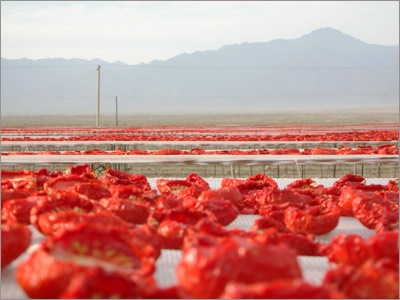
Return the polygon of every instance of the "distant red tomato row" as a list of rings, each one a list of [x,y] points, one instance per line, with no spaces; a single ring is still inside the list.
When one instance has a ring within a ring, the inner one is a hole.
[[[397,141],[399,138],[399,130],[370,130],[363,132],[352,131],[346,132],[333,132],[321,134],[302,134],[292,135],[288,134],[270,135],[184,135],[168,135],[164,134],[156,135],[137,135],[117,134],[91,135],[75,136],[54,138],[48,137],[39,137],[35,138],[31,137],[15,138],[10,138],[2,137],[1,141]]]
[[[49,172],[46,168],[35,172],[26,170],[10,172],[2,170],[2,269],[24,251],[30,243],[30,230],[26,225],[31,224],[48,237],[17,269],[17,280],[29,297],[38,298],[232,298],[250,295],[255,297],[358,298],[395,298],[398,293],[398,180],[390,180],[387,185],[366,185],[363,176],[347,175],[336,181],[332,187],[326,188],[309,179],[297,180],[281,190],[273,179],[261,174],[244,179],[224,178],[218,190],[212,190],[204,179],[192,173],[185,180],[159,179],[156,183],[159,193],[151,187],[145,176],[125,173],[110,169],[99,178],[88,165],[70,166],[65,172]],[[351,235],[342,235],[327,244],[316,243],[314,236],[330,232],[337,226],[340,216],[352,214],[367,226],[380,232],[367,240]],[[178,285],[159,289],[154,279],[155,263],[161,253],[161,249],[182,249],[183,253],[177,269]],[[315,286],[303,281],[296,255],[328,256],[329,260],[340,265],[326,273],[323,285]],[[261,214],[250,231],[224,228],[240,214]],[[351,249],[356,247],[361,251],[354,254]]]
[[[316,147],[313,149],[305,149],[301,150],[293,148],[268,150],[264,149],[260,150],[223,150],[211,151],[200,148],[196,148],[189,151],[174,149],[165,149],[152,151],[144,150],[132,150],[126,151],[118,148],[114,151],[105,151],[96,149],[83,151],[53,151],[31,152],[3,152],[1,156],[31,155],[399,155],[399,150],[394,144],[386,144],[374,148],[370,146],[357,146],[355,149],[343,146],[337,149]]]
[[[247,134],[264,134],[278,132],[307,133],[311,132],[318,133],[338,131],[352,131],[384,130],[382,129],[393,130],[398,128],[398,124],[366,124],[344,125],[299,125],[301,124],[291,125],[284,124],[280,125],[255,125],[207,126],[146,126],[134,127],[130,126],[116,127],[94,127],[90,128],[74,127],[2,127],[1,134],[24,134],[28,135],[33,134],[41,135],[52,134],[80,134],[119,133],[133,133],[164,134],[169,133],[174,134],[181,133],[190,134],[197,133],[222,134],[226,133]]]

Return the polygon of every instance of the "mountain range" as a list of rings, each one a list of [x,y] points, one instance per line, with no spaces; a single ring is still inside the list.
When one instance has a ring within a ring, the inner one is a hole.
[[[164,61],[156,60],[145,64],[129,65],[120,61],[111,63],[97,59],[93,60],[53,58],[33,60],[29,59],[11,59],[1,58],[1,114],[6,115],[45,114],[95,114],[97,97],[97,66],[101,64],[101,114],[115,114],[115,96],[118,96],[119,114],[156,113],[237,113],[285,111],[315,111],[346,110],[361,111],[365,109],[399,110],[399,46],[385,46],[366,43],[332,28],[321,28],[295,39],[278,39],[267,42],[246,43],[224,46],[217,50],[200,51],[176,56]]]

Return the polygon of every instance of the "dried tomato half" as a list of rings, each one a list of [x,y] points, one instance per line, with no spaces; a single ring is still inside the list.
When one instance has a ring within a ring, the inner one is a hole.
[[[33,173],[36,175],[37,182],[37,189],[39,190],[43,190],[44,187],[44,183],[52,179],[63,175],[61,171],[55,171],[51,172],[46,169],[47,168],[43,168]]]
[[[50,193],[56,191],[65,191],[70,189],[74,187],[76,184],[81,183],[98,182],[95,180],[86,178],[86,177],[80,175],[72,174],[65,174],[62,176],[60,176],[52,179],[44,183],[44,191],[48,193]]]
[[[205,211],[193,210],[186,207],[179,207],[166,211],[157,210],[152,212],[148,218],[147,224],[157,229],[159,237],[164,249],[182,249],[184,236],[185,236],[188,226],[193,226],[201,219],[210,217],[215,221],[215,216],[210,213]]]
[[[31,243],[31,232],[28,226],[23,225],[16,223],[2,223],[1,226],[1,266],[2,270],[5,267],[22,254],[28,248]]]
[[[139,185],[133,184],[127,185],[111,185],[109,188],[113,198],[125,199],[139,203],[146,203],[152,206],[156,205],[156,198],[157,194],[156,190],[152,189],[143,189],[143,187]]]
[[[92,224],[80,224],[73,228],[63,231],[56,235],[45,240],[36,251],[32,253],[29,259],[18,266],[16,274],[17,281],[30,298],[58,298],[66,291],[69,284],[76,277],[93,268],[100,268],[109,273],[116,272],[123,276],[131,277],[137,274],[141,276],[149,276],[154,270],[154,258],[139,257],[139,247],[129,240],[130,234],[128,230],[111,226],[100,226]]]
[[[196,247],[185,249],[176,270],[178,281],[183,291],[187,293],[189,297],[200,298],[217,298],[224,290],[227,283],[233,281],[244,283],[267,282],[273,281],[279,279],[292,279],[301,278],[301,271],[296,259],[296,254],[284,246],[279,245],[263,244],[257,243],[248,239],[236,237],[229,237],[221,239],[217,245],[213,246]]]
[[[365,226],[370,229],[375,229],[375,228],[384,214],[388,211],[398,211],[398,207],[393,206],[389,201],[385,201],[382,194],[376,194],[369,192],[359,193],[358,195],[353,201],[353,212],[355,217]]]
[[[360,266],[358,268],[350,265],[342,265],[335,269],[329,270],[325,275],[323,281],[323,285],[326,286],[330,285],[338,290],[344,297],[352,299],[366,298],[373,299],[398,299],[399,295],[399,273],[398,266],[394,266],[393,260],[383,259],[379,261],[368,260]]]
[[[25,170],[17,171],[9,171],[1,170],[1,206],[5,201],[13,199],[26,198],[37,190],[36,185],[36,178],[33,172]]]
[[[197,201],[196,203],[192,208],[196,210],[207,211],[212,213],[216,218],[217,222],[224,226],[227,226],[235,220],[239,214],[239,212],[235,206],[230,201],[222,199],[203,199],[205,200]]]
[[[167,195],[162,195],[157,197],[157,200],[156,209],[161,211],[165,210],[169,210],[177,207],[183,205],[183,199],[177,197],[171,194],[165,194]]]
[[[58,191],[55,193],[47,196],[39,200],[37,204],[31,210],[30,220],[32,225],[41,232],[46,235],[48,234],[52,234],[55,229],[60,225],[48,221],[52,219],[51,215],[59,212],[74,211],[81,213],[92,213],[104,211],[104,207],[97,202],[89,200],[87,197],[77,193],[71,192],[64,192]]]
[[[6,201],[1,211],[1,218],[2,222],[13,221],[23,224],[30,225],[30,212],[33,207],[37,204],[39,200],[47,196],[46,192],[40,191],[41,192],[36,192],[27,198],[17,199]]]
[[[390,259],[397,262],[398,266],[399,250],[399,232],[386,232],[374,235],[365,240],[357,235],[352,235],[340,234],[334,237],[329,245],[324,245],[320,250],[328,257],[329,261],[334,263],[352,265],[358,267],[368,260],[372,260],[377,261],[381,259]]]
[[[83,195],[87,196],[90,199],[98,201],[103,198],[107,198],[112,196],[105,184],[98,182],[86,182],[84,183],[77,183],[72,189],[76,192]]]
[[[331,232],[338,224],[340,215],[336,212],[325,211],[317,206],[313,206],[305,209],[301,209],[294,207],[290,207],[285,210],[285,214],[284,221],[287,228],[294,232],[301,233],[307,233],[315,235],[322,235]]]
[[[365,184],[366,181],[364,177],[358,175],[350,174],[346,174],[346,175],[342,177],[333,184],[334,187],[342,188],[346,186],[352,186],[354,187]]]
[[[192,185],[193,184],[185,180],[173,180],[163,179],[159,179],[156,181],[156,185],[161,194],[172,194],[177,196],[180,192],[189,189]]]
[[[304,178],[306,179],[301,179],[294,181],[285,187],[288,189],[297,190],[320,190],[324,187],[321,185],[309,178]]]
[[[72,174],[79,175],[85,177],[89,179],[96,179],[98,176],[91,168],[88,164],[85,164],[81,165],[69,166],[69,168],[63,173],[68,174]]]
[[[368,247],[362,237],[358,235],[350,234],[340,234],[334,237],[333,237],[329,245],[325,245],[321,247],[321,251],[328,257],[329,261],[334,263],[351,265],[355,266],[359,266],[363,264],[370,256]]]
[[[191,183],[195,183],[199,185],[203,190],[209,190],[210,188],[209,184],[202,178],[197,174],[196,173],[192,173],[187,176],[186,181],[190,182]]]
[[[255,221],[250,230],[253,232],[260,233],[267,229],[272,228],[276,228],[277,232],[284,233],[290,233],[291,231],[281,222],[276,219],[273,218],[268,216],[263,216]]]
[[[221,189],[213,190],[209,190],[205,191],[200,195],[198,199],[201,201],[207,199],[222,199],[230,201],[238,209],[240,213],[241,212],[245,209],[246,205],[240,192],[236,187],[230,186],[232,187],[219,188]]]
[[[109,212],[103,211],[104,212],[88,213],[89,214],[72,211],[61,211],[54,213],[47,213],[42,216],[40,220],[40,224],[41,228],[45,228],[44,234],[49,235],[53,235],[60,231],[73,227],[80,223],[91,224],[105,224],[108,226],[124,227],[129,228],[134,228],[134,225],[125,222],[121,219],[115,215]]]
[[[310,204],[313,200],[311,197],[300,193],[292,189],[285,189],[281,190],[276,187],[269,189],[263,189],[262,192],[258,196],[257,200],[260,205],[279,204],[290,202],[295,202],[299,203]]]
[[[114,185],[126,185],[135,184],[140,186],[144,190],[150,190],[150,185],[145,175],[137,174],[130,174],[116,170],[111,169],[107,169],[104,175],[103,175],[99,178],[100,180],[101,181],[109,186]]]
[[[104,198],[100,200],[100,204],[104,206],[106,210],[114,214],[125,221],[134,224],[142,224],[146,223],[148,217],[151,211],[151,209],[149,205],[145,203],[141,203],[126,199],[114,198]]]

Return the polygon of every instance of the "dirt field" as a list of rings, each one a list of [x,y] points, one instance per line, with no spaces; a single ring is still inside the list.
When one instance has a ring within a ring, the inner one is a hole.
[[[265,125],[292,124],[313,124],[317,125],[330,124],[338,124],[393,123],[399,123],[399,117],[398,110],[394,112],[352,112],[340,113],[336,112],[310,113],[281,113],[259,114],[216,114],[170,115],[123,115],[119,116],[119,126],[157,126],[180,125]],[[95,126],[95,116],[2,116],[1,125],[4,126]],[[115,116],[100,116],[100,126],[115,126]]]

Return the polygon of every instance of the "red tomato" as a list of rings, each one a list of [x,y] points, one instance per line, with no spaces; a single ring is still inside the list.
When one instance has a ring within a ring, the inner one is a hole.
[[[115,272],[125,276],[149,276],[154,270],[154,258],[140,257],[139,247],[130,240],[130,234],[127,229],[108,226],[100,226],[92,224],[80,224],[69,230],[63,231],[56,235],[45,240],[36,251],[32,253],[29,259],[18,266],[16,273],[17,281],[30,298],[57,298],[67,291],[68,285],[78,276],[98,267],[109,273]]]
[[[219,297],[228,282],[233,281],[245,283],[268,282],[279,279],[290,279],[301,278],[301,271],[296,259],[296,254],[284,246],[270,245],[259,244],[243,238],[236,237],[234,238],[224,238],[215,246],[210,246],[189,248],[184,251],[182,258],[177,267],[177,276],[179,284],[182,288],[190,297],[199,298],[215,298]]]
[[[349,265],[342,265],[335,269],[330,270],[326,273],[322,284],[325,286],[329,285],[335,288],[344,295],[344,297],[352,299],[364,298],[377,299],[398,299],[399,293],[399,275],[398,266],[393,268],[393,261],[385,259],[377,262],[370,260],[367,261],[357,268]]]
[[[284,221],[287,228],[294,232],[301,233],[308,233],[316,235],[320,235],[325,234],[330,232],[338,225],[339,219],[339,214],[335,212],[328,212],[321,210],[318,206],[314,206],[303,210],[295,207],[290,207],[285,210],[285,214]]]
[[[2,270],[5,267],[22,254],[28,248],[31,243],[31,232],[28,226],[23,225],[16,223],[2,223],[1,226],[1,266]]]
[[[299,279],[297,280],[276,281],[267,283],[242,284],[235,282],[229,283],[226,287],[224,292],[220,298],[223,299],[322,299],[341,298],[340,295],[328,287],[324,286],[315,286]]]

